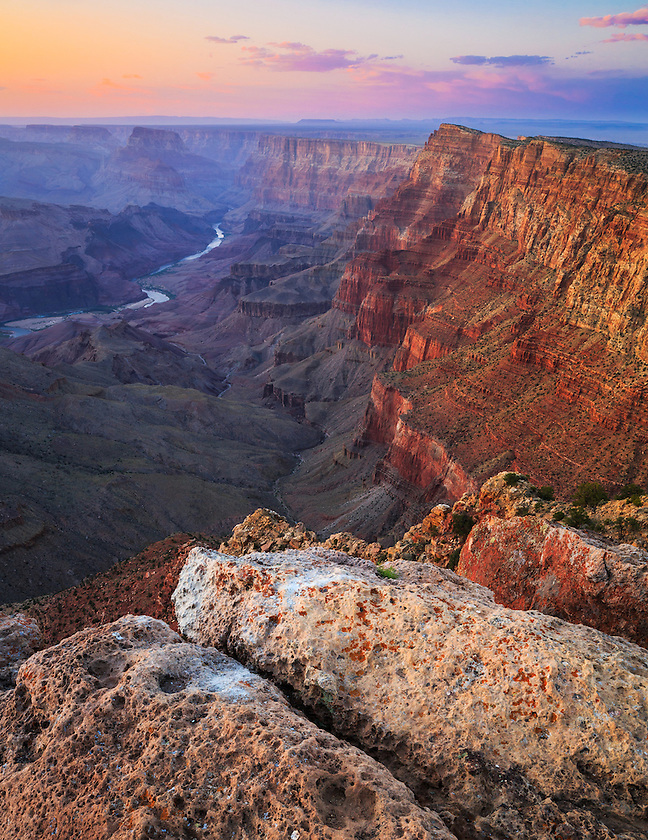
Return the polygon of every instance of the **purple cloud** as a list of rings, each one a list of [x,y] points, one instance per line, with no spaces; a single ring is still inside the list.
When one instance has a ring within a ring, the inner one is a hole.
[[[628,41],[648,41],[648,35],[637,33],[615,33],[609,39],[605,39],[600,43],[630,42]]]
[[[242,50],[246,53],[243,63],[248,65],[266,67],[276,71],[287,72],[291,71],[312,72],[329,72],[334,70],[354,68],[376,59],[377,55],[362,57],[354,50],[332,49],[317,51],[308,45],[297,42],[269,43],[266,47],[248,46],[243,46]]]
[[[491,57],[475,55],[464,55],[451,58],[451,62],[462,65],[488,65],[500,67],[521,66],[533,66],[553,64],[553,59],[547,56],[529,55],[495,56]]]
[[[241,35],[233,35],[228,38],[224,38],[219,36],[205,36],[205,39],[211,41],[215,43],[228,44],[234,44],[240,41],[245,40],[250,40],[249,36]]]
[[[642,7],[634,12],[628,13],[622,13],[589,18],[581,18],[578,23],[582,26],[590,26],[600,28],[615,26],[624,27],[631,25],[637,25],[648,24],[648,7]]]

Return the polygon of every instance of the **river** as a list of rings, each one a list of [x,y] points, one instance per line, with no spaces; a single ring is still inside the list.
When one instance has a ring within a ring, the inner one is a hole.
[[[118,312],[131,309],[140,309],[147,308],[155,304],[168,301],[171,297],[162,290],[151,285],[151,279],[165,271],[187,262],[196,260],[220,246],[224,238],[224,234],[219,223],[213,225],[216,236],[204,249],[174,262],[166,264],[143,277],[134,279],[133,282],[138,283],[142,291],[146,293],[148,299],[138,301],[134,303],[116,307],[112,312]],[[62,315],[46,315],[8,322],[0,324],[0,332],[8,334],[12,338],[26,335],[44,329],[74,316],[87,313],[103,314],[94,310],[76,310]]]

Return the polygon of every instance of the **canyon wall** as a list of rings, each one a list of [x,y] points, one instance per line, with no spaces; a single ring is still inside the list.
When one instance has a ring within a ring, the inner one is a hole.
[[[258,147],[242,167],[237,177],[238,185],[252,190],[255,201],[263,206],[281,205],[296,209],[324,211],[338,210],[343,200],[347,201],[346,212],[364,213],[377,199],[394,191],[407,175],[415,160],[418,147],[405,145],[384,145],[372,142],[301,138],[266,135],[259,138]]]
[[[514,141],[453,126],[442,126],[426,145],[408,179],[391,198],[382,201],[359,230],[357,248],[373,247],[372,253],[360,253],[347,267],[333,306],[355,318],[356,336],[368,345],[394,347],[394,368],[375,385],[360,439],[389,446],[384,462],[427,498],[455,498],[473,482],[510,466],[531,474],[537,483],[552,484],[563,494],[584,479],[597,478],[611,487],[633,480],[648,481],[648,421],[643,396],[648,385],[645,280],[648,267],[648,151],[631,148],[595,148],[540,138]],[[441,464],[453,462],[466,477],[465,481],[445,480]],[[409,443],[405,458],[401,441],[405,426],[416,444]],[[377,399],[387,389],[401,398]]]

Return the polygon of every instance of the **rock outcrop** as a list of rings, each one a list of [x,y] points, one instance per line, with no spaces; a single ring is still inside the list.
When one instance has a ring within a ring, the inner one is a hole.
[[[359,230],[357,246],[375,249],[358,255],[346,268],[333,306],[354,317],[356,334],[367,346],[386,345],[396,350],[392,372],[378,376],[365,421],[364,440],[385,445],[389,450],[376,480],[404,480],[433,501],[453,501],[473,483],[508,467],[530,474],[537,484],[551,484],[564,495],[582,480],[596,478],[609,486],[648,481],[648,416],[645,411],[646,307],[643,296],[648,238],[648,153],[638,149],[600,148],[539,138],[514,141],[453,126],[442,126],[428,142],[406,183],[376,208]]]
[[[20,665],[34,653],[41,645],[41,633],[37,622],[32,618],[22,613],[17,613],[12,615],[0,616],[0,692],[14,686]]]
[[[473,528],[462,550],[457,570],[461,574],[491,589],[497,601],[515,609],[534,609],[627,638],[648,648],[648,556],[645,551],[626,544],[616,545],[561,525],[553,524],[534,517],[502,519],[495,517],[487,517]]]
[[[117,622],[80,633],[33,657],[21,667],[16,689],[0,695],[0,753],[3,772],[0,781],[0,835],[30,838],[52,836],[66,840],[111,837],[120,840],[144,837],[171,838],[242,838],[344,840],[372,837],[453,840],[437,815],[418,807],[411,792],[368,756],[324,731],[293,710],[277,688],[216,651],[185,643],[163,623],[150,618],[129,616]]]
[[[412,787],[420,801],[435,808],[458,838],[547,838],[559,836],[589,838],[643,838],[648,830],[646,791],[648,760],[642,747],[648,734],[648,654],[639,647],[587,628],[535,613],[519,613],[496,605],[489,591],[446,570],[400,561],[392,565],[399,579],[383,580],[370,563],[323,549],[233,557],[195,549],[183,570],[174,597],[180,630],[193,641],[219,646],[291,690],[312,713],[380,759]]]

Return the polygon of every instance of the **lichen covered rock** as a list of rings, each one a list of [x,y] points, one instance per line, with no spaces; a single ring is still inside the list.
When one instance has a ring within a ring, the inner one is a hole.
[[[365,754],[321,730],[293,710],[277,688],[216,651],[185,643],[163,622],[146,617],[128,616],[104,627],[86,630],[31,658],[20,670],[17,688],[0,696],[0,838],[35,838],[140,840],[146,838],[265,840],[343,840],[372,837],[453,840],[438,816],[417,806],[410,791]]]
[[[292,690],[312,713],[380,758],[413,788],[421,801],[435,808],[458,836],[469,838],[630,838],[645,837],[648,830],[648,756],[644,748],[648,734],[648,653],[635,645],[537,613],[516,612],[497,605],[489,590],[437,567],[396,560],[392,565],[401,578],[384,581],[369,562],[317,548],[272,555],[262,553],[236,558],[195,548],[184,567],[174,598],[180,629],[193,641],[220,646]]]

